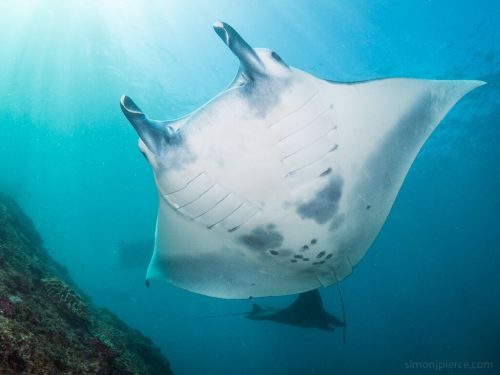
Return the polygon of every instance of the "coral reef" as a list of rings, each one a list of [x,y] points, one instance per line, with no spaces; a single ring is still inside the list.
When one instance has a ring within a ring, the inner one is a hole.
[[[30,220],[12,200],[0,193],[0,374],[11,374],[140,374],[171,375],[169,364],[152,342],[137,331],[129,328],[107,309],[96,308],[85,294],[73,283],[65,269],[54,261],[42,246],[43,242]]]
[[[41,281],[50,299],[58,308],[58,309],[70,319],[85,324],[89,322],[89,318],[87,309],[81,297],[71,288],[59,279],[57,278],[43,278]]]

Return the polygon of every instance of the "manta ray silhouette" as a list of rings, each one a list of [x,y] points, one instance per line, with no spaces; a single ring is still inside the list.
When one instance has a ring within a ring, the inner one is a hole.
[[[337,327],[344,327],[344,342],[346,342],[345,333],[345,313],[342,295],[339,288],[339,293],[342,305],[343,318],[343,322],[331,314],[325,311],[319,290],[317,289],[311,291],[300,293],[294,302],[285,308],[263,307],[253,302],[252,308],[250,312],[245,312],[227,313],[197,317],[192,320],[220,318],[244,315],[246,318],[257,321],[269,321],[305,328],[317,328],[323,330],[332,331]]]
[[[331,331],[336,327],[345,327],[345,323],[324,310],[323,303],[318,289],[299,294],[296,300],[289,306],[283,309],[271,308],[264,308],[254,303],[251,311],[246,316],[247,318],[260,321],[265,320],[306,328],[316,328]]]

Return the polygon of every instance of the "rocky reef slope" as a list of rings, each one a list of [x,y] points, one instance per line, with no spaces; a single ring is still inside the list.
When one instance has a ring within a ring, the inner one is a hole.
[[[0,194],[0,374],[150,374],[167,375],[172,373],[168,362],[150,340],[137,331],[129,328],[107,309],[97,308],[73,283],[64,268],[56,263],[42,246],[42,241],[31,221],[10,198]]]

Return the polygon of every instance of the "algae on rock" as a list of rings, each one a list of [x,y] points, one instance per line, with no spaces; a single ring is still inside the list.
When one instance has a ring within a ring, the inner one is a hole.
[[[42,246],[42,240],[30,220],[13,200],[0,193],[0,374],[145,374],[166,375],[171,374],[169,363],[151,341],[135,330],[129,328],[107,309],[94,307],[87,296],[73,283],[65,269],[54,261]]]

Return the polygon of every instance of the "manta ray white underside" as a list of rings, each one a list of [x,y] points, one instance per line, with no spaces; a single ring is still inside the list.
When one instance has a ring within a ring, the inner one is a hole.
[[[356,83],[340,83],[323,80],[287,65],[273,51],[252,48],[229,25],[219,22],[214,25],[216,32],[240,60],[240,70],[233,83],[218,96],[188,116],[176,121],[157,121],[148,119],[131,99],[125,96],[121,100],[122,110],[140,135],[139,146],[153,168],[160,199],[154,252],[147,274],[147,279],[164,279],[179,287],[206,295],[225,298],[244,298],[298,293],[333,284],[349,275],[380,231],[406,175],[420,148],[445,115],[461,97],[484,82],[457,80],[385,79]]]

